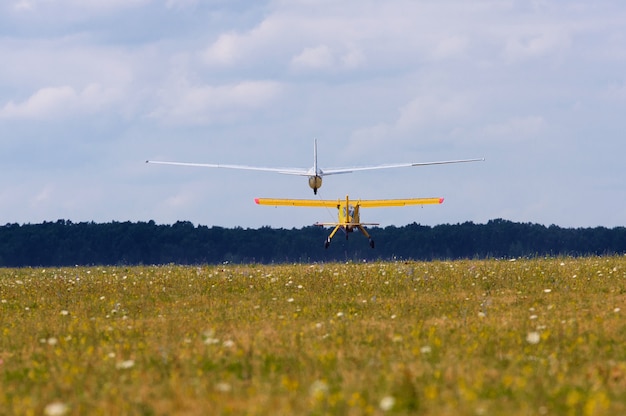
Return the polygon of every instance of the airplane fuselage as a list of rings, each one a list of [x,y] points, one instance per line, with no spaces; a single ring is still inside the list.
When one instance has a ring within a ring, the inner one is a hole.
[[[339,204],[338,215],[338,222],[341,224],[352,224],[360,222],[359,207],[357,203],[357,205],[351,204],[347,201]],[[351,226],[347,226],[351,228]]]
[[[331,239],[339,228],[346,233],[346,238],[348,238],[348,234],[358,230],[362,232],[368,239],[372,248],[374,247],[374,243],[360,221],[359,202],[355,204],[350,202],[347,195],[345,201],[339,201],[337,205],[338,211],[338,221],[335,228],[325,243],[325,247],[328,247]]]
[[[314,192],[314,194],[317,194],[317,190],[322,186],[322,177],[318,175],[313,175],[315,176],[309,176],[308,181],[310,188],[312,188]]]

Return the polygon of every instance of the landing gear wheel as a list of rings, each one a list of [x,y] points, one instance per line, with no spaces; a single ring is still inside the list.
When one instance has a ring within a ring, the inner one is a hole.
[[[330,240],[328,239],[327,239],[324,244],[324,248],[326,249],[328,248],[330,244]]]
[[[375,246],[374,240],[370,239],[369,242],[370,247],[373,249]]]

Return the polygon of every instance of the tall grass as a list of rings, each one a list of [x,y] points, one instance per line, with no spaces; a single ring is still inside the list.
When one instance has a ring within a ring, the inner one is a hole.
[[[0,414],[133,414],[154,415],[187,414],[306,415],[420,414],[433,415],[525,415],[534,414],[611,415],[626,414],[626,257],[598,257],[581,259],[559,258],[508,261],[470,261],[260,266],[256,265],[62,268],[0,269]]]

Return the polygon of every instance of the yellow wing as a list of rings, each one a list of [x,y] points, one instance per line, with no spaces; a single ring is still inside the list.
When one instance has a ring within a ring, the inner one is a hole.
[[[264,198],[255,198],[255,203],[260,205],[283,206],[315,207],[324,207],[337,208],[340,203],[339,200],[318,200],[296,199],[286,199]]]
[[[283,206],[316,207],[324,207],[335,208],[342,204],[343,200],[321,200],[299,199],[287,199],[265,198],[255,198],[255,203],[260,205]],[[364,208],[387,207],[415,205],[439,204],[443,203],[444,198],[413,198],[411,199],[392,199],[370,200],[359,200],[352,202]]]
[[[356,203],[360,206],[364,208],[387,207],[415,205],[440,204],[444,203],[443,202],[444,198],[415,198],[411,199],[399,199],[365,200],[361,200]]]

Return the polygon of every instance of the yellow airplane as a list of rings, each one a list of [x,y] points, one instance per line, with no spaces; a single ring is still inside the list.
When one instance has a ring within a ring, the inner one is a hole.
[[[318,190],[322,185],[322,177],[324,176],[348,173],[359,171],[374,170],[394,168],[422,166],[430,165],[449,164],[484,161],[484,158],[426,162],[404,163],[388,164],[369,166],[321,169],[318,165],[317,160],[317,142],[314,138],[314,146],[313,165],[310,169],[298,168],[282,168],[260,167],[242,165],[222,164],[196,163],[182,162],[160,161],[147,160],[146,163],[155,164],[185,166],[234,169],[273,172],[290,175],[304,176],[308,177],[308,183],[316,195]]]
[[[443,198],[424,198],[402,199],[360,200],[352,203],[347,195],[345,200],[316,200],[292,199],[255,198],[255,202],[260,205],[281,206],[314,207],[323,207],[332,208],[334,207],[338,209],[338,221],[329,223],[318,222],[313,225],[320,226],[333,226],[334,228],[328,237],[325,242],[325,248],[329,247],[331,240],[338,230],[341,229],[346,233],[346,240],[348,237],[348,233],[353,232],[356,227],[369,241],[370,248],[374,248],[374,242],[363,226],[366,225],[380,225],[377,223],[366,223],[360,222],[360,208],[392,207],[397,206],[439,204],[443,203]]]

